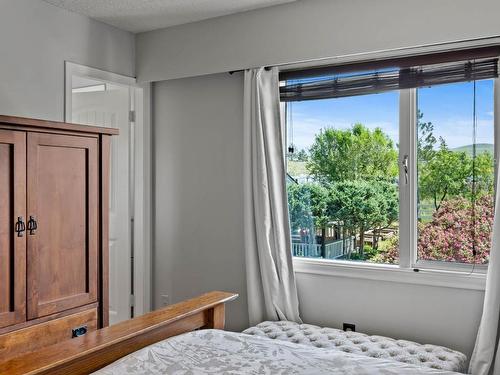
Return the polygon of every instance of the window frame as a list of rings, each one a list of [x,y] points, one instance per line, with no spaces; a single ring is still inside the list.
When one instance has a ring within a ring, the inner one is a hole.
[[[399,184],[399,265],[312,258],[293,257],[294,269],[296,273],[317,274],[406,283],[450,287],[465,289],[484,290],[488,265],[478,264],[473,265],[452,262],[419,260],[417,256],[417,175],[417,92],[417,88],[399,90],[399,181],[404,182]],[[498,169],[500,138],[499,116],[500,110],[500,78],[494,78],[493,106],[495,178],[496,185]],[[408,183],[404,183],[405,179],[405,173],[402,166],[406,154],[408,158]],[[285,127],[284,136],[286,138],[286,125]],[[284,125],[287,119],[283,118]]]
[[[417,247],[418,242],[417,197],[418,184],[417,171],[417,114],[418,110],[417,95],[418,88],[400,90],[400,122],[399,126],[400,144],[400,181],[404,181],[403,169],[401,165],[404,155],[408,155],[409,172],[408,177],[408,184],[400,184],[400,245],[399,252],[401,268],[408,268],[420,270],[452,271],[467,274],[471,273],[486,274],[488,268],[488,264],[471,264],[441,261],[423,260],[418,260]],[[495,134],[493,140],[495,157],[496,161],[497,130],[497,116],[494,115],[494,129]],[[494,108],[496,107],[499,78],[494,80]],[[401,225],[402,218],[406,224],[402,236]],[[495,167],[495,182],[497,176]],[[406,248],[401,248],[403,243]]]

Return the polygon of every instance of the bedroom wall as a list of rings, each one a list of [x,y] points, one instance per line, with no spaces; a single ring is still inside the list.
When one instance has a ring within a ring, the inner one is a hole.
[[[241,294],[238,300],[229,304],[227,321],[229,329],[241,329],[248,324],[245,271],[243,248],[243,176],[242,79],[241,75],[221,74],[197,78],[155,83],[153,92],[154,100],[155,180],[155,251],[153,263],[155,267],[154,294],[156,308],[162,305],[162,295],[168,295],[171,304],[210,290],[236,291]]]
[[[135,76],[135,40],[132,34],[48,4],[40,0],[0,0],[0,45],[2,51],[0,61],[0,114],[13,115],[60,121],[64,120],[64,61],[66,60],[129,76]]]
[[[419,342],[446,346],[465,353],[469,357],[472,352],[481,315],[484,293],[480,291],[379,281],[296,273],[301,315],[304,321],[316,324],[336,327],[341,329],[343,322],[356,324],[357,331],[373,334],[394,337]]]
[[[243,196],[243,140],[242,75],[222,73],[213,75],[154,83],[154,97],[156,201],[155,228],[155,307],[162,305],[161,295],[168,295],[173,303],[209,290],[220,289],[240,293],[240,299],[229,304],[227,320],[230,329],[240,330],[248,325],[243,234],[242,200]],[[483,292],[469,290],[297,273],[297,283],[302,317],[305,322],[342,328],[342,322],[354,323],[359,331],[449,346],[470,354],[475,338],[482,308]]]
[[[242,293],[237,303],[231,304],[228,319],[231,328],[238,329],[247,325],[245,288],[242,216],[242,75],[210,74],[247,67],[431,43],[500,35],[499,11],[500,1],[483,0],[479,3],[465,0],[444,0],[430,4],[405,0],[381,0],[376,2],[365,0],[309,0],[141,34],[137,38],[137,71],[139,81],[159,81],[154,88],[156,199],[154,297],[156,306],[161,305],[161,294],[169,295],[173,302],[209,289],[220,288]],[[297,274],[297,280],[302,316],[307,322],[338,326],[343,322],[353,322],[361,331],[451,346],[470,355],[481,313],[483,293],[476,291],[304,274]]]
[[[500,3],[496,0],[450,0],[428,1],[396,0],[306,0],[159,30],[140,34],[137,38],[137,73],[140,80],[155,81],[228,71],[245,68],[382,50],[495,35],[500,35],[500,25],[498,18]]]

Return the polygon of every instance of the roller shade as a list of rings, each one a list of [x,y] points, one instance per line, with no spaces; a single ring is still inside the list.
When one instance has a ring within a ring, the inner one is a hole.
[[[498,77],[498,57],[479,60],[474,60],[418,66],[405,68],[388,68],[381,70],[362,73],[285,81],[280,88],[280,100],[286,102],[334,98],[370,94],[402,89],[431,86],[435,85],[494,78]]]

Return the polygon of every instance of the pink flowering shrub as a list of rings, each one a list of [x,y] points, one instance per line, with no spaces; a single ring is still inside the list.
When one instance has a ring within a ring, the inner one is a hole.
[[[476,222],[474,227],[471,201],[459,197],[444,201],[439,210],[433,213],[432,222],[418,224],[418,241],[417,248],[419,260],[435,260],[465,263],[488,263],[494,212],[492,195],[485,195],[477,200],[475,209]],[[398,263],[398,243],[397,238],[389,242],[372,261],[390,263]],[[473,256],[473,244],[475,244],[476,257]]]
[[[433,214],[433,220],[429,223],[419,225],[418,248],[418,258],[424,260],[439,260],[466,263],[487,263],[491,244],[491,234],[493,222],[493,200],[491,195],[486,195],[476,200],[475,215],[475,227],[473,220],[473,208],[471,202],[463,198],[455,198],[445,202],[439,210]],[[473,244],[475,244],[476,259],[473,255]]]

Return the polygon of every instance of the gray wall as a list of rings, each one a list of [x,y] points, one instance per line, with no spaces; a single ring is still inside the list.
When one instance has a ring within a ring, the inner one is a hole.
[[[297,273],[297,284],[299,296],[301,316],[307,322],[341,328],[343,322],[355,323],[357,331],[445,346],[464,352],[469,358],[475,341],[481,315],[484,292],[480,291],[428,286],[340,277],[336,277]]]
[[[134,58],[134,35],[50,5],[40,0],[0,0],[0,46],[1,50],[0,61],[0,114],[30,117],[61,121],[64,119],[64,61],[66,60],[130,76],[135,76]]]
[[[161,305],[160,296],[165,293],[175,302],[209,290],[220,289],[240,293],[240,298],[229,305],[228,323],[230,329],[240,329],[248,325],[246,305],[246,285],[244,264],[242,195],[243,191],[243,148],[242,74],[231,75],[224,73],[162,82],[154,84],[156,189],[155,305]],[[449,346],[470,354],[475,338],[482,308],[483,293],[478,291],[306,274],[298,272],[297,279],[301,314],[305,322],[341,328],[343,322],[355,323],[359,331]]]
[[[228,328],[240,329],[247,325],[246,286],[243,250],[243,179],[242,76],[223,74],[196,78],[158,83],[154,85],[155,162],[156,192],[154,279],[156,308],[161,304],[160,295],[168,295],[173,303],[210,290],[223,290],[240,292],[238,302],[229,304]]]
[[[140,80],[155,81],[206,74],[259,66],[382,50],[495,35],[500,35],[500,2],[496,0],[441,0],[437,1],[387,0],[306,0],[174,27],[140,34],[137,39],[137,73]]]
[[[246,324],[242,204],[242,80],[240,75],[214,74],[195,78],[178,79],[155,84],[155,118],[156,207],[155,300],[158,306],[160,294],[169,294],[174,302],[206,290],[217,288],[241,292],[239,303],[232,304],[228,320],[232,329]],[[415,1],[405,0],[310,0],[142,34],[137,37],[137,69],[139,81],[155,81],[220,72],[234,69],[314,58],[421,45],[431,43],[500,35],[500,4],[497,0],[474,2],[466,0]],[[452,346],[470,355],[481,313],[483,292],[304,274],[298,274],[297,279],[302,315],[307,322],[338,326],[345,321],[356,323],[360,331]]]

